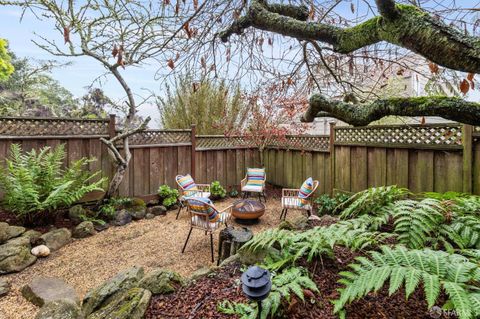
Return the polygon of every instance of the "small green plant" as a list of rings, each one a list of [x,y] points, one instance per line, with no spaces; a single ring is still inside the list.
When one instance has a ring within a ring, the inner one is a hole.
[[[111,198],[106,201],[101,205],[99,210],[98,211],[98,215],[101,219],[106,221],[113,220],[117,211],[122,208],[131,207],[133,204],[134,199],[121,197],[117,197],[119,198]]]
[[[0,188],[5,192],[3,205],[6,209],[14,213],[26,223],[32,224],[37,217],[49,218],[56,209],[70,206],[79,200],[86,194],[93,191],[103,191],[101,186],[105,181],[105,177],[94,182],[93,180],[101,172],[89,173],[88,166],[94,159],[83,158],[74,162],[67,168],[62,168],[65,155],[64,145],[60,145],[54,149],[45,147],[38,151],[34,149],[29,152],[23,152],[20,146],[13,143],[10,150],[10,158],[6,160],[6,168],[0,168]]]
[[[211,199],[215,200],[216,199],[220,199],[225,198],[226,194],[226,190],[222,187],[219,181],[213,181],[210,186],[210,189]]]
[[[179,193],[177,189],[172,188],[167,185],[161,185],[158,190],[158,193],[163,206],[167,208],[169,208],[176,204],[178,201]]]
[[[317,207],[318,215],[332,215],[336,207],[344,202],[350,198],[350,196],[344,193],[337,193],[333,198],[331,197],[327,194],[323,194],[314,199],[314,203]]]
[[[229,193],[229,196],[233,198],[234,198],[238,197],[239,193],[237,189],[234,187],[232,187]]]

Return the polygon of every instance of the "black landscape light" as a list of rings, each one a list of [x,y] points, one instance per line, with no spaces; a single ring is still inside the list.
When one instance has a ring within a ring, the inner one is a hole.
[[[242,285],[242,289],[244,293],[249,299],[257,302],[258,308],[258,314],[257,318],[260,318],[262,309],[262,301],[269,295],[272,285],[270,272],[267,270],[257,266],[251,266],[242,274],[241,279]]]

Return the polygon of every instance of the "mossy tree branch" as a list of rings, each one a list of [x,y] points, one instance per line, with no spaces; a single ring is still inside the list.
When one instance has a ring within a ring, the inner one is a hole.
[[[402,116],[439,116],[450,120],[473,125],[480,125],[480,103],[470,102],[459,98],[438,96],[439,97],[421,97],[380,99],[368,104],[354,104],[346,102],[328,99],[323,96],[318,94],[313,94],[310,99],[310,107],[305,113],[302,118],[302,122],[311,122],[317,117],[334,117],[354,126],[365,126],[372,122],[391,115]]]
[[[246,15],[237,20],[229,27],[218,35],[225,43],[232,34],[241,34],[245,28],[252,27],[273,32],[303,40],[318,41],[330,44],[336,52],[346,54],[372,44],[384,41],[403,47],[417,53],[438,64],[451,69],[474,73],[480,73],[480,39],[464,34],[455,28],[436,20],[427,13],[413,6],[397,4],[392,0],[376,0],[380,15],[356,26],[348,28],[341,28],[327,24],[306,21],[306,8],[287,5],[268,4],[263,0],[252,0]]]

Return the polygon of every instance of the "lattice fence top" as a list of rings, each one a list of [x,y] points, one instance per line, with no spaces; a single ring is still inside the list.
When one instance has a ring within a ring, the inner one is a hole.
[[[129,145],[162,145],[185,144],[191,144],[191,130],[146,130],[135,134],[129,137]]]
[[[108,135],[108,120],[100,119],[101,120],[79,119],[51,118],[10,118],[0,118],[0,136],[68,136],[91,135]]]
[[[329,151],[329,136],[323,135],[289,135],[283,138],[273,139],[269,144],[270,147],[303,150],[325,151]]]
[[[205,135],[197,136],[196,141],[196,145],[197,149],[221,149],[238,148],[253,147],[252,142],[240,136],[227,137],[219,135],[217,136],[211,135],[207,136]]]
[[[428,147],[430,146],[434,147],[459,148],[462,144],[462,134],[461,125],[455,124],[414,125],[388,126],[356,127],[337,127],[335,130],[335,144],[364,145],[375,145],[387,147],[412,146]]]

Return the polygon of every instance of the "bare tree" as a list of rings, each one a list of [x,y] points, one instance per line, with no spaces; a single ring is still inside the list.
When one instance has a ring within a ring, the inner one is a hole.
[[[352,59],[355,54],[367,47],[371,47],[383,41],[416,53],[430,60],[433,66],[440,65],[453,70],[472,73],[467,77],[472,81],[473,75],[480,72],[480,39],[468,33],[467,28],[462,32],[454,26],[445,24],[438,14],[434,16],[414,5],[396,4],[394,0],[375,0],[379,15],[351,27],[342,27],[322,21],[312,21],[312,8],[303,5],[281,4],[271,4],[264,0],[252,0],[244,14],[218,35],[226,43],[233,34],[242,34],[248,27],[271,32],[294,38],[302,42],[304,46],[312,46],[322,58],[322,51],[329,50],[337,54],[345,55]],[[304,121],[312,122],[315,117],[333,116],[353,125],[364,125],[388,115],[413,116],[423,116],[434,115],[461,122],[476,125],[480,124],[480,104],[453,97],[434,97],[400,98],[374,101],[373,103],[351,103],[332,101],[320,94],[313,94],[310,99],[310,105],[303,117]],[[328,64],[324,61],[324,65],[328,68]],[[451,12],[458,8],[451,8]]]
[[[111,0],[88,0],[84,2],[45,0],[30,0],[15,2],[6,2],[0,1],[0,5],[18,5],[31,12],[40,19],[53,22],[61,40],[48,38],[37,34],[38,39],[33,42],[44,50],[55,56],[72,58],[84,56],[94,59],[107,71],[101,76],[112,75],[125,93],[126,113],[121,132],[109,139],[100,139],[108,148],[110,154],[116,165],[116,170],[105,195],[107,199],[115,194],[123,178],[131,158],[128,137],[146,128],[151,118],[147,118],[139,124],[136,120],[137,107],[142,103],[137,102],[138,95],[133,92],[122,72],[125,68],[145,65],[152,62],[173,65],[175,56],[186,50],[190,44],[191,31],[189,24],[201,13],[205,6],[196,4],[188,5],[178,2],[176,6],[169,5],[169,1],[162,2]]]

